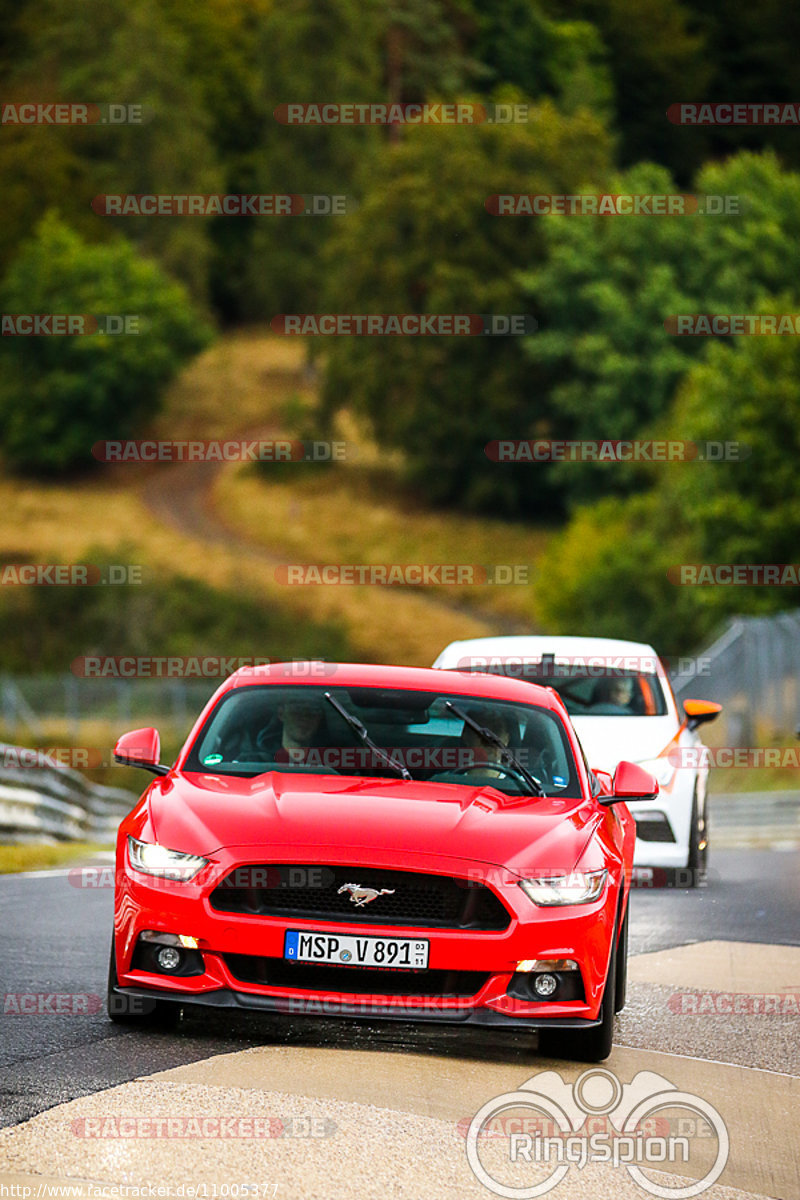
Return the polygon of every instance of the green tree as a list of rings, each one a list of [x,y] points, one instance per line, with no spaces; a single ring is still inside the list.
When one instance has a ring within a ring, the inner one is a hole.
[[[706,97],[713,73],[713,60],[722,39],[706,41],[691,8],[677,0],[665,0],[653,5],[635,0],[559,0],[553,0],[554,13],[563,19],[588,21],[599,31],[612,75],[615,100],[613,124],[619,135],[620,166],[628,166],[644,159],[664,165],[685,183],[702,162],[708,145],[703,135],[698,139],[694,132],[669,123],[665,114],[672,103]]]
[[[604,119],[611,116],[613,89],[606,48],[596,27],[588,21],[555,20],[548,16],[543,5],[536,0],[499,0],[490,6],[475,4],[474,29],[471,40],[472,53],[482,66],[482,77],[477,80],[488,93],[503,85],[511,85],[533,98],[553,97],[563,111],[572,112],[579,107],[587,107]]]
[[[541,311],[541,329],[525,345],[533,368],[543,379],[542,410],[574,439],[639,437],[669,411],[676,389],[695,360],[706,355],[712,338],[671,336],[665,329],[664,319],[676,313],[755,312],[761,297],[786,292],[799,298],[793,260],[786,247],[800,243],[800,175],[782,168],[775,154],[741,154],[723,164],[710,164],[699,173],[694,190],[699,195],[728,195],[740,198],[743,211],[737,215],[651,215],[601,216],[555,215],[539,218],[546,254],[522,279],[528,302]],[[552,476],[571,503],[584,502],[599,493],[630,490],[648,481],[635,469],[569,462],[553,467]],[[671,194],[679,190],[665,169],[642,163],[611,180],[608,191],[635,194]],[[530,422],[517,436],[533,436]]]
[[[372,165],[361,208],[339,227],[329,249],[325,311],[363,313],[529,313],[516,277],[518,263],[535,261],[541,253],[540,227],[528,218],[498,217],[487,212],[486,199],[493,193],[570,191],[586,171],[600,177],[608,165],[608,138],[602,126],[585,112],[566,117],[549,101],[533,108],[531,124],[409,128],[401,140]],[[520,338],[444,337],[340,337],[317,347],[325,354],[324,414],[347,404],[370,423],[378,439],[404,453],[410,479],[430,501],[510,512],[540,511],[553,499],[530,487],[530,475],[489,462],[483,449],[492,439],[518,435],[526,416],[537,410],[541,377],[524,356]]]
[[[45,127],[35,126],[0,139],[0,178],[9,179],[13,190],[16,241],[27,235],[47,208],[57,204],[71,226],[94,242],[112,237],[115,225],[147,255],[157,258],[164,267],[187,285],[200,303],[207,301],[210,251],[209,227],[203,218],[141,217],[100,218],[90,209],[93,196],[108,193],[205,193],[219,191],[222,177],[210,138],[211,124],[200,87],[189,72],[187,40],[177,19],[172,23],[156,0],[144,0],[134,5],[115,0],[88,9],[62,0],[32,0],[20,22],[27,39],[27,51],[7,78],[4,98],[142,105],[144,123]],[[22,182],[14,185],[15,171]]]
[[[751,336],[710,345],[707,359],[692,365],[665,425],[691,441],[729,444],[722,460],[674,462],[653,470],[651,491],[627,500],[611,498],[578,509],[564,531],[551,542],[542,563],[538,598],[541,616],[554,631],[577,632],[585,628],[614,637],[635,634],[662,646],[670,653],[688,652],[711,635],[724,618],[737,613],[764,614],[785,609],[795,594],[789,586],[681,585],[669,570],[684,564],[795,564],[800,533],[800,477],[795,467],[800,453],[800,342],[792,336]],[[759,311],[768,314],[792,311],[791,297],[760,301]]]
[[[0,311],[4,314],[47,314],[132,315],[138,319],[140,332],[115,335],[99,332],[84,336],[7,336],[0,342],[0,437],[7,466],[35,472],[60,472],[91,463],[91,447],[97,441],[129,436],[158,409],[163,388],[181,365],[208,342],[212,331],[191,304],[185,289],[165,275],[156,263],[138,257],[131,245],[122,239],[103,246],[89,246],[54,214],[48,214],[20,253],[0,288]]]

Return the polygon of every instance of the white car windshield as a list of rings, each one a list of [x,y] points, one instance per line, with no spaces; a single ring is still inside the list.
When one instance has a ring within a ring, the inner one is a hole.
[[[600,665],[534,661],[526,662],[523,658],[466,668],[472,672],[498,674],[552,688],[557,691],[570,716],[664,716],[668,711],[661,681],[656,673],[629,670],[611,665]],[[462,666],[453,669],[464,670]]]

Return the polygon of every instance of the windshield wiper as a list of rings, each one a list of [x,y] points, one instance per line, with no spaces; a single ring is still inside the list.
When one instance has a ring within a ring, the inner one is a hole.
[[[496,733],[478,722],[462,711],[450,701],[446,701],[445,706],[477,733],[484,741],[501,751],[501,765],[513,768],[516,773],[532,790],[535,795],[546,796],[542,783],[524,767]]]
[[[358,718],[348,712],[329,692],[325,692],[324,697],[336,710],[360,738],[365,745],[373,751],[382,761],[400,774],[406,781],[414,781],[410,771],[402,764],[397,762],[371,739],[366,728]]]

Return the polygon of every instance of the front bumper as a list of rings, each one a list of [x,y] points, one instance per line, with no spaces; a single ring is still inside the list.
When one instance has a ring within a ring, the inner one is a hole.
[[[333,998],[319,999],[294,996],[290,998],[226,989],[190,994],[176,990],[165,992],[162,988],[114,987],[115,994],[140,997],[145,1000],[166,1001],[181,1005],[197,1005],[213,1009],[233,1009],[243,1012],[256,1012],[283,1016],[338,1017],[347,1019],[404,1021],[536,1030],[542,1028],[571,1030],[575,1031],[595,1027],[600,1024],[600,1018],[591,1019],[573,1016],[552,1016],[543,1011],[533,1016],[514,1015],[489,1008],[464,1008],[435,1009],[428,1005],[415,1005],[411,999],[400,1005],[371,1003],[366,997],[359,1001],[346,1001]],[[539,1005],[541,1009],[553,1009],[552,1005]]]
[[[602,897],[594,903],[560,909],[536,907],[518,886],[517,878],[484,864],[460,863],[429,855],[405,856],[403,868],[473,879],[483,869],[485,884],[493,890],[512,916],[507,928],[501,931],[382,925],[269,916],[235,915],[212,908],[209,898],[221,876],[234,869],[268,861],[285,862],[272,846],[268,854],[252,847],[227,849],[215,855],[213,881],[170,885],[131,869],[124,849],[120,856],[115,911],[115,948],[119,988],[126,993],[190,1004],[297,1015],[357,1017],[499,1026],[586,1028],[597,1023],[609,963],[620,881],[611,873]],[[408,972],[408,990],[399,991],[395,977],[391,994],[376,994],[376,989],[333,991],[311,986],[290,987],[244,982],[229,969],[230,956],[243,955],[282,961],[286,928],[373,937],[425,938],[430,944],[429,970],[439,972],[480,972],[486,980],[474,994],[421,994],[417,973]],[[579,1000],[527,1000],[508,994],[519,962],[530,959],[572,959],[578,964],[584,997]],[[139,936],[145,929],[196,937],[204,968],[202,974],[178,977],[140,969],[132,964]],[[388,855],[385,863],[370,861],[369,867],[396,867]]]

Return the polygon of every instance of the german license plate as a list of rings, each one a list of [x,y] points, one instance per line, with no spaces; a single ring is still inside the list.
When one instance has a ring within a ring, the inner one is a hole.
[[[364,937],[328,933],[287,930],[285,934],[284,959],[300,962],[313,962],[339,965],[387,968],[426,969],[428,964],[429,944],[428,940]]]

